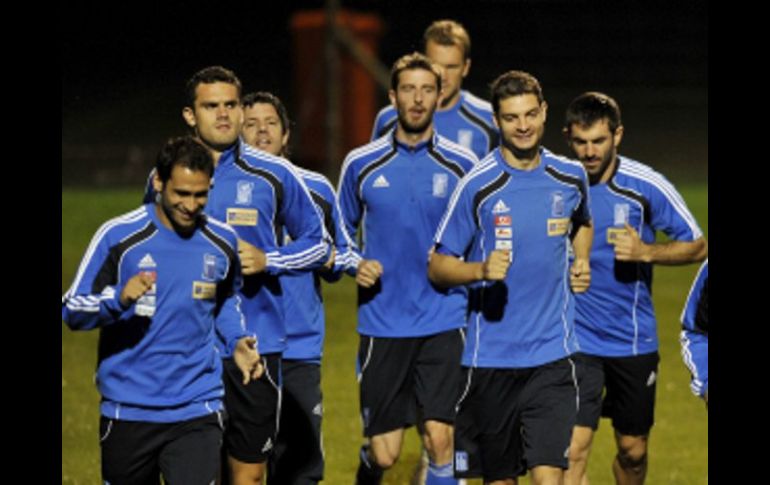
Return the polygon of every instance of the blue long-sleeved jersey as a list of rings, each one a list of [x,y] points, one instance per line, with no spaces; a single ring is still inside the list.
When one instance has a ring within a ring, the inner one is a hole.
[[[309,193],[293,165],[287,160],[256,149],[240,141],[222,153],[214,172],[206,213],[226,222],[234,228],[239,238],[265,252],[267,261],[266,271],[258,274],[245,276],[240,292],[247,329],[258,336],[260,353],[277,353],[286,350],[286,327],[279,276],[312,270],[321,266],[329,256],[331,238],[326,231]],[[155,199],[150,185],[145,195],[145,201]],[[285,233],[291,238],[291,243],[283,244]],[[230,354],[223,348],[225,357]]]
[[[437,110],[433,115],[434,128],[438,134],[472,151],[478,159],[482,159],[499,144],[499,132],[493,121],[493,111],[490,103],[479,98],[467,91],[461,90],[459,99],[453,107],[443,111]],[[371,139],[375,140],[383,136],[395,126],[397,119],[397,113],[394,106],[390,105],[381,109],[374,122]]]
[[[240,266],[237,256],[237,241],[234,230],[211,218],[202,218],[192,237],[184,238],[159,222],[154,204],[147,204],[138,209],[106,222],[95,234],[80,265],[72,285],[62,299],[62,319],[74,330],[100,329],[96,385],[102,396],[101,415],[118,419],[157,422],[183,421],[222,409],[221,355],[216,348],[217,333],[231,351],[239,338],[247,335],[235,290],[240,284]],[[140,272],[155,273],[155,286],[134,304],[125,309],[119,302],[121,291],[128,280]]]
[[[335,249],[335,264],[329,271],[322,270],[281,276],[280,280],[284,291],[283,299],[287,332],[287,347],[283,354],[283,359],[291,359],[320,364],[322,354],[325,329],[325,319],[320,278],[332,282],[337,281],[351,264],[351,246],[350,239],[342,225],[335,192],[328,180],[322,175],[306,169],[296,168],[305,183],[317,208],[322,214],[327,232],[332,235]]]
[[[338,194],[339,204],[346,230],[352,237],[361,224],[362,258],[378,260],[383,265],[383,274],[372,288],[359,288],[358,332],[364,335],[379,337],[413,337],[430,335],[465,326],[466,294],[464,288],[440,289],[431,284],[427,276],[428,253],[432,245],[432,237],[457,182],[477,161],[471,152],[436,134],[427,141],[413,147],[397,142],[394,131],[385,136],[350,152],[345,160],[341,171]]]
[[[656,231],[660,230],[675,241],[693,241],[701,237],[702,233],[679,193],[662,175],[645,165],[625,157],[619,156],[616,170],[607,183],[598,183],[590,187],[591,208],[595,230],[590,258],[591,282],[589,290],[576,296],[576,327],[581,351],[593,355],[615,357],[629,356],[654,352],[658,349],[657,331],[651,292],[653,265],[648,263],[619,262],[615,260],[613,239],[619,231],[624,231],[624,223],[628,222],[639,234],[642,241],[648,244],[654,243]]]
[[[685,364],[691,373],[691,389],[696,396],[703,396],[708,390],[708,258],[699,270],[694,280],[681,316],[682,328],[680,339],[682,356]]]
[[[498,148],[481,161],[458,185],[436,233],[437,252],[473,262],[485,261],[493,250],[511,250],[512,260],[504,280],[499,282],[482,281],[471,285],[469,300],[470,313],[468,335],[462,360],[464,366],[495,368],[522,368],[538,366],[567,356],[577,350],[574,329],[574,299],[569,282],[569,254],[571,230],[589,223],[587,176],[581,164],[555,155],[541,147],[539,165],[529,172],[509,166]]]

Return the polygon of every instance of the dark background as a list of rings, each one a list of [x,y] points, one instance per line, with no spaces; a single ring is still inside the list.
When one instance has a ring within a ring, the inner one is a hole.
[[[610,2],[554,0],[399,1],[387,2],[342,0],[342,8],[379,15],[384,25],[377,56],[387,67],[402,54],[419,49],[423,30],[435,18],[453,18],[466,25],[472,40],[472,69],[463,87],[488,100],[488,84],[503,71],[516,68],[533,73],[540,81],[550,106],[544,145],[557,152],[567,153],[560,134],[564,110],[571,99],[585,90],[601,90],[615,97],[622,108],[626,134],[620,152],[654,166],[675,181],[707,181],[708,151],[708,15],[706,2]],[[234,70],[244,83],[244,91],[269,90],[282,97],[294,118],[308,101],[294,93],[295,56],[289,23],[292,13],[303,8],[323,8],[322,1],[297,1],[280,3],[217,4],[195,7],[188,3],[158,2],[154,4],[118,3],[73,6],[62,11],[62,185],[96,185],[141,184],[161,144],[167,137],[185,133],[181,113],[184,83],[197,69],[218,63]],[[341,159],[319,166],[335,183]],[[374,111],[386,103],[386,94],[381,92]],[[324,64],[321,50],[313,63]],[[307,121],[323,125],[324,118]]]

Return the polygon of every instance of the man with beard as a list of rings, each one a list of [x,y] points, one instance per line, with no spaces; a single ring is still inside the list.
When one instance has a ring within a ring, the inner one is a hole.
[[[442,67],[442,83],[444,95],[434,115],[435,130],[439,134],[469,149],[480,159],[497,146],[499,137],[498,131],[494,125],[491,104],[462,89],[462,82],[469,72],[471,65],[471,41],[468,33],[461,23],[453,20],[436,20],[426,29],[423,36],[423,52],[432,61]],[[372,136],[372,140],[381,137],[396,125],[397,113],[393,106],[387,106],[380,111],[375,120]]]
[[[423,441],[430,456],[427,484],[454,483],[451,469],[454,408],[459,387],[459,360],[462,350],[467,298],[464,289],[441,290],[433,286],[427,278],[426,269],[432,236],[456,183],[477,161],[472,153],[436,134],[433,128],[433,114],[441,98],[441,69],[423,55],[416,52],[396,60],[391,71],[390,99],[398,114],[398,123],[390,134],[350,152],[343,163],[338,192],[341,212],[349,235],[355,234],[361,223],[362,254],[358,256],[356,278],[359,287],[358,331],[360,335],[358,366],[363,430],[370,443],[362,447],[357,478],[359,484],[380,483],[384,469],[390,468],[399,457],[405,428],[416,424],[419,415],[424,426]]]
[[[465,176],[455,191],[435,236],[435,249],[429,264],[429,279],[445,288],[469,284],[469,336],[462,359],[463,391],[458,403],[455,431],[454,468],[456,477],[483,477],[485,483],[512,484],[529,469],[533,484],[559,484],[568,465],[567,452],[575,419],[577,400],[571,355],[576,349],[574,330],[574,294],[586,291],[590,283],[589,254],[593,232],[588,205],[587,175],[580,164],[555,155],[540,145],[544,132],[547,108],[539,82],[528,73],[509,70],[492,83],[492,104],[502,143]],[[569,263],[570,241],[576,257]]]
[[[623,137],[620,109],[614,99],[599,92],[586,92],[574,99],[567,109],[564,130],[567,142],[575,157],[581,161],[589,176],[591,209],[595,222],[596,234],[591,251],[592,284],[589,291],[576,297],[576,330],[581,352],[576,357],[580,397],[580,407],[570,449],[570,468],[565,477],[568,484],[586,484],[585,473],[593,436],[602,415],[612,419],[618,452],[612,465],[617,484],[640,484],[644,482],[647,468],[647,442],[654,419],[655,385],[659,360],[657,331],[651,294],[652,264],[679,265],[702,261],[707,255],[707,244],[700,229],[677,190],[666,178],[646,165],[618,154],[617,149]],[[658,229],[671,239],[665,242],[655,242]]]

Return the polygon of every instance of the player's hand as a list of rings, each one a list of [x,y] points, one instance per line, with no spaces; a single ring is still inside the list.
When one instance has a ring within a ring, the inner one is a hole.
[[[265,270],[266,266],[266,256],[264,252],[247,242],[241,239],[238,239],[238,253],[241,264],[243,275],[250,275],[259,273]]]
[[[261,361],[261,357],[257,350],[255,337],[242,337],[237,343],[233,355],[234,361],[243,374],[243,385],[248,384],[251,380],[255,380],[260,378],[264,371],[264,367]]]
[[[573,263],[570,269],[570,284],[574,293],[582,293],[588,290],[591,280],[590,262],[586,259],[580,258],[576,258]]]
[[[490,254],[486,261],[482,262],[482,279],[486,280],[495,281],[503,280],[511,263],[511,252],[508,250],[493,250]]]
[[[383,274],[383,268],[380,262],[376,260],[368,260],[364,259],[360,261],[357,269],[356,278],[355,277],[357,284],[365,288],[372,287]]]
[[[329,258],[324,264],[321,268],[321,271],[329,271],[333,269],[335,261],[336,253],[336,248],[332,245],[330,257]]]
[[[137,301],[144,294],[151,289],[156,279],[155,273],[142,271],[129,279],[124,286],[120,295],[120,302],[125,308]]]
[[[642,242],[640,236],[633,227],[626,223],[625,226],[625,231],[618,234],[614,244],[615,257],[618,261],[635,262],[648,262],[649,255],[648,246]]]

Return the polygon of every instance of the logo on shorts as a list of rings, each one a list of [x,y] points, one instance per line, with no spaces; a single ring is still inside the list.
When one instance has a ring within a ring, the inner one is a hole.
[[[459,472],[463,472],[468,471],[468,456],[467,452],[463,451],[455,451],[455,458],[454,465],[455,471]]]
[[[266,442],[261,451],[262,453],[266,453],[267,452],[273,448],[273,443],[271,438],[269,436]]]
[[[656,372],[652,370],[647,380],[647,387],[653,386],[652,385],[655,383],[656,379]]]
[[[367,428],[369,424],[370,410],[368,407],[366,407],[362,409],[362,416],[363,428]]]
[[[322,416],[322,405],[320,402],[316,404],[312,410],[312,413],[313,415]]]

